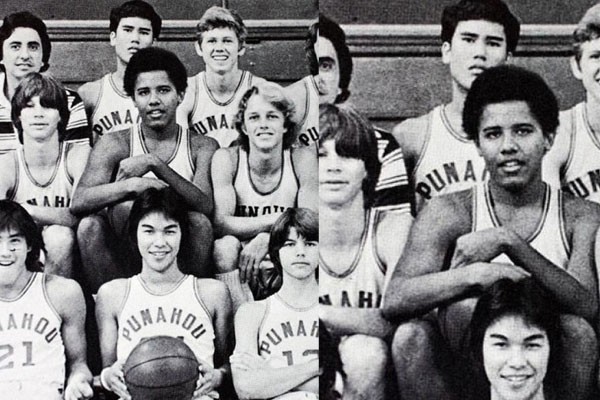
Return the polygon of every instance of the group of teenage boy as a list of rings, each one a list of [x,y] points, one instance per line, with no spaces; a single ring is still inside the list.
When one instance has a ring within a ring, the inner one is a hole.
[[[110,43],[116,55],[116,70],[72,92],[47,73],[51,44],[44,21],[27,11],[6,15],[0,28],[2,81],[0,128],[0,391],[13,399],[87,399],[97,396],[132,398],[124,379],[123,363],[138,342],[155,335],[180,337],[197,356],[200,371],[193,399],[226,398],[318,398],[318,301],[317,137],[318,97],[314,77],[309,76],[287,89],[238,68],[238,61],[245,51],[246,27],[236,11],[216,6],[206,9],[197,25],[196,53],[204,60],[205,69],[191,78],[176,54],[155,46],[163,21],[151,5],[141,0],[132,0],[110,10]]]
[[[395,126],[391,134],[399,146],[395,185],[403,194],[395,197],[396,207],[377,204],[386,162],[380,142],[386,133],[373,126],[348,103],[352,62],[344,30],[322,14],[319,19],[318,47],[320,108],[319,171],[320,262],[319,287],[323,369],[321,395],[325,398],[368,399],[589,399],[598,397],[598,331],[599,277],[597,265],[600,210],[596,193],[600,187],[600,106],[600,4],[588,9],[573,34],[572,73],[585,87],[586,99],[569,110],[559,112],[558,101],[546,82],[537,73],[510,64],[520,37],[520,21],[502,0],[460,0],[444,8],[441,20],[442,62],[448,66],[453,98],[422,116],[408,119]]]

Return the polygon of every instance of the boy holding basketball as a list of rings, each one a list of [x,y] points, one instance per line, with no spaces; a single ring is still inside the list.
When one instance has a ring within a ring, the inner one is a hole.
[[[189,234],[188,225],[188,215],[178,195],[170,189],[148,189],[133,204],[128,222],[130,239],[136,245],[142,259],[142,272],[129,279],[117,279],[104,284],[98,292],[96,310],[103,367],[101,378],[102,386],[125,399],[130,398],[124,380],[122,366],[132,349],[144,338],[160,335],[179,337],[191,348],[199,362],[201,374],[194,399],[199,399],[206,395],[214,396],[230,374],[228,360],[230,352],[231,302],[225,285],[213,279],[200,279],[185,274],[179,269],[180,245]]]

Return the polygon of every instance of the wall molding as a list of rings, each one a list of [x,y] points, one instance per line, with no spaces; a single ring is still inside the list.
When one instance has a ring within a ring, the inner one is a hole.
[[[347,41],[353,56],[362,57],[375,57],[426,56],[436,57],[440,56],[440,39],[441,25],[353,25],[349,24],[342,26],[347,35]],[[516,56],[571,56],[572,42],[572,34],[576,25],[521,25],[521,37],[517,49]]]
[[[47,20],[46,23],[51,40],[67,42],[104,41],[109,41],[109,20]],[[311,20],[246,20],[245,23],[248,29],[248,43],[255,43],[264,40],[305,40],[309,26],[315,21]],[[174,41],[194,41],[197,21],[183,20],[164,20],[159,41],[163,42]]]

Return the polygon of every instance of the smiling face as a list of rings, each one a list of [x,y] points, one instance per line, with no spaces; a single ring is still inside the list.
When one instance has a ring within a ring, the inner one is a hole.
[[[127,17],[120,20],[115,32],[110,32],[110,43],[115,49],[118,60],[125,64],[128,63],[132,55],[142,48],[146,48],[152,45],[154,41],[152,27],[150,20],[137,17]]]
[[[215,28],[202,33],[202,39],[200,43],[196,42],[196,49],[198,54],[202,57],[207,69],[221,74],[238,69],[238,57],[244,54],[246,48],[240,47],[240,43],[235,31],[230,28],[224,27],[222,28]]]
[[[26,261],[27,255],[30,250],[26,240],[25,236],[13,228],[0,230],[0,271],[12,268],[26,268]]]
[[[494,184],[509,190],[522,189],[541,179],[541,165],[543,156],[552,144],[552,137],[544,134],[540,124],[531,112],[527,103],[523,101],[508,101],[508,102],[488,104],[483,110],[479,126],[478,141],[478,151],[485,161],[487,169],[490,173],[490,181]]]
[[[542,399],[543,387],[543,380],[546,374],[550,352],[550,346],[546,331],[526,323],[521,316],[507,315],[498,319],[487,328],[482,345],[484,368],[491,386],[492,400],[525,400]]]
[[[61,119],[58,109],[54,108],[48,108],[41,105],[40,100],[40,96],[34,96],[27,102],[21,112],[19,117],[23,132],[23,137],[24,141],[32,140],[37,141],[44,141],[53,135],[58,135],[58,125]]]
[[[467,92],[477,76],[487,69],[504,63],[509,56],[504,28],[501,24],[484,20],[467,20],[458,22],[451,43],[444,42],[442,46],[442,62],[450,66],[450,72],[453,82],[460,90]]]
[[[295,228],[291,227],[288,237],[279,251],[279,257],[284,275],[300,280],[314,277],[314,272],[318,266],[318,242],[314,241],[307,241],[304,237],[299,236]]]
[[[151,212],[143,217],[138,224],[137,235],[138,248],[143,261],[143,268],[149,268],[154,271],[159,272],[164,272],[173,266],[177,266],[177,256],[179,251],[182,235],[179,223],[159,212]]]
[[[363,183],[367,177],[367,173],[364,161],[360,159],[339,156],[335,149],[335,140],[325,140],[319,148],[319,195],[322,202],[332,205],[342,205],[347,204],[354,200],[359,196],[363,197]]]
[[[249,139],[250,146],[263,149],[271,149],[283,144],[283,137],[286,130],[284,125],[285,121],[285,115],[260,94],[254,94],[249,98],[246,109],[244,113],[244,126],[245,132]]]
[[[40,36],[37,31],[31,28],[23,27],[17,27],[14,31],[3,43],[3,55],[2,62],[7,74],[19,80],[23,78],[31,72],[39,72],[42,66],[43,52]]]
[[[588,101],[593,100],[597,103],[600,103],[600,37],[583,43],[580,45],[581,57],[579,61],[572,59],[571,62],[572,70],[575,77],[581,81],[586,91],[588,97]]]
[[[135,105],[138,109],[143,125],[160,132],[175,123],[176,109],[183,99],[183,93],[178,93],[174,84],[169,77],[165,70],[138,73],[134,88],[133,99]]]

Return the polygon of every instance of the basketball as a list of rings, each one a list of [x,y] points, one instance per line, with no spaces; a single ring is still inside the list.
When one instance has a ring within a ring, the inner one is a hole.
[[[124,377],[129,392],[133,400],[191,400],[199,373],[197,360],[191,349],[180,339],[167,336],[155,336],[143,340],[132,350],[124,365]]]

